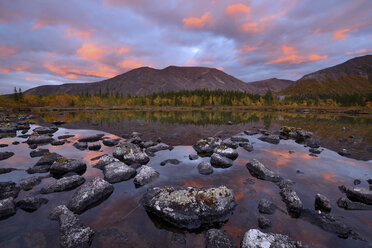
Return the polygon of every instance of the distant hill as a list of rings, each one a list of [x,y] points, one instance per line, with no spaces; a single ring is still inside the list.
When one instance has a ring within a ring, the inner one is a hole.
[[[311,73],[304,76],[292,85],[279,92],[278,94],[283,95],[311,96],[320,95],[337,95],[359,93],[361,94],[372,93],[372,55],[367,55],[365,56],[357,57],[349,60],[341,64]]]
[[[295,83],[295,81],[287,80],[283,79],[271,78],[269,79],[247,83],[248,85],[248,89],[252,92],[260,94],[264,94],[269,90],[272,92],[277,92],[288,87],[294,83]]]

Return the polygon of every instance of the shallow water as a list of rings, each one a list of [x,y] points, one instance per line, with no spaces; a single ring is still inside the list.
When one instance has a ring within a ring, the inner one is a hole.
[[[65,156],[83,160],[87,163],[88,167],[84,177],[88,180],[96,176],[102,176],[102,172],[92,167],[96,162],[90,159],[106,153],[112,154],[113,148],[103,146],[99,152],[78,150],[71,145],[80,137],[104,132],[109,124],[116,127],[121,134],[139,131],[144,133],[144,138],[173,136],[176,130],[195,129],[185,133],[179,132],[180,137],[163,139],[175,143],[184,141],[184,145],[178,145],[171,151],[159,151],[147,164],[160,172],[160,177],[150,184],[139,188],[135,187],[132,180],[114,184],[115,189],[112,195],[99,205],[79,215],[82,223],[94,229],[96,233],[91,247],[182,247],[181,243],[185,240],[185,247],[204,247],[204,239],[203,230],[192,233],[169,226],[153,216],[149,216],[138,202],[148,187],[168,185],[199,186],[214,186],[225,185],[234,190],[235,198],[238,204],[233,214],[222,227],[233,236],[238,247],[245,232],[252,228],[258,228],[257,219],[259,213],[257,209],[258,201],[263,198],[271,199],[281,210],[267,216],[272,222],[274,226],[263,231],[284,234],[315,247],[368,247],[368,243],[372,241],[372,211],[348,211],[337,207],[336,201],[344,195],[338,189],[338,185],[352,186],[355,178],[362,181],[360,187],[368,187],[367,179],[372,177],[372,161],[363,161],[343,157],[331,150],[326,149],[317,157],[309,156],[308,148],[289,140],[281,140],[279,146],[263,142],[257,139],[261,135],[247,136],[254,146],[254,151],[250,152],[238,147],[239,157],[234,162],[232,167],[225,169],[214,169],[213,174],[206,176],[199,174],[196,167],[200,162],[210,158],[201,158],[190,162],[188,155],[195,152],[190,145],[198,134],[201,139],[216,131],[227,137],[253,126],[265,126],[263,119],[249,119],[245,122],[241,122],[237,119],[232,119],[236,125],[226,126],[225,119],[219,123],[208,122],[204,124],[176,122],[172,123],[148,118],[118,118],[114,120],[96,119],[93,113],[89,122],[80,117],[76,120],[69,119],[70,123],[65,125],[55,133],[54,137],[68,133],[76,136],[68,139],[71,143],[60,146],[41,146]],[[252,158],[258,159],[268,168],[275,171],[283,177],[296,182],[294,187],[306,209],[314,209],[314,200],[316,192],[323,194],[331,200],[332,214],[345,223],[368,241],[338,238],[335,234],[326,232],[300,218],[291,218],[288,214],[279,194],[279,188],[273,183],[256,179],[251,176],[245,165]],[[58,223],[47,218],[51,208],[61,204],[67,204],[75,190],[65,192],[43,195],[50,202],[31,214],[19,209],[15,215],[5,220],[0,221],[0,247],[59,247]],[[22,179],[30,176],[23,170],[33,166],[39,158],[30,158],[28,144],[10,145],[14,141],[26,141],[21,138],[4,138],[0,143],[7,143],[10,147],[0,148],[3,151],[13,151],[16,155],[0,162],[0,167],[11,167],[21,169],[7,174],[0,175],[0,181],[13,181],[18,183]],[[50,183],[56,179],[48,178],[29,192],[20,191],[17,201],[27,195],[37,192],[43,185]],[[363,129],[358,135],[371,129],[370,119],[349,125],[356,130],[358,125]],[[286,122],[292,123],[296,120],[275,116],[271,120],[270,127]],[[162,167],[159,162],[171,158],[176,158],[183,163],[176,165],[168,164]],[[44,116],[46,121],[67,118],[69,114]],[[92,129],[69,129],[73,126]],[[253,179],[254,184],[249,184],[247,179]],[[145,123],[136,127],[133,123]],[[108,136],[117,137],[112,134],[104,133]],[[345,121],[336,125],[343,126]],[[168,132],[162,132],[168,126]],[[365,140],[372,138],[361,136]],[[37,126],[33,125],[29,132]],[[297,169],[304,173],[296,173]],[[289,150],[295,151],[290,155]],[[114,116],[115,112],[108,114]],[[148,130],[152,126],[154,130]]]

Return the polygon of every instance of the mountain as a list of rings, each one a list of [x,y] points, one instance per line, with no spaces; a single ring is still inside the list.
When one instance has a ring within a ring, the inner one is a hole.
[[[272,92],[277,92],[288,87],[294,83],[296,83],[294,81],[282,79],[272,78],[269,79],[251,82],[248,82],[247,85],[248,89],[252,92],[260,94],[264,94],[269,90]]]
[[[361,94],[372,93],[372,55],[364,55],[366,56],[357,57],[349,60],[341,64],[311,73],[304,76],[292,85],[278,93],[280,95],[295,95],[299,96],[332,95],[352,94],[357,93]]]

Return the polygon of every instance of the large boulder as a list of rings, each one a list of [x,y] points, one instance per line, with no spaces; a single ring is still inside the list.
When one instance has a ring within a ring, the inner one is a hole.
[[[58,128],[56,127],[38,127],[34,129],[33,132],[40,134],[51,134],[56,132],[57,130],[58,132]]]
[[[141,168],[139,173],[135,176],[134,181],[133,181],[136,187],[139,187],[149,183],[159,177],[159,172],[158,172],[154,169],[151,167],[144,165]]]
[[[35,135],[31,135],[26,142],[28,142],[26,143],[30,145],[33,144],[46,144],[51,143],[54,139],[51,137],[47,135],[43,135],[33,134]]]
[[[68,177],[64,177],[55,181],[55,182],[42,188],[40,191],[41,194],[47,194],[56,192],[60,192],[64,191],[71,190],[81,185],[85,182],[85,178],[81,176],[77,175],[75,175]]]
[[[119,160],[109,155],[105,154],[106,155],[101,156],[98,161],[93,167],[98,169],[103,170],[105,166],[114,162],[118,162]]]
[[[0,200],[0,220],[7,218],[15,214],[16,212],[16,207],[14,201],[15,200],[11,197],[8,198]]]
[[[368,190],[364,188],[350,188],[346,190],[346,194],[349,199],[353,201],[356,201],[371,205],[372,205],[372,191]]]
[[[301,243],[302,242],[292,240],[291,238],[285,235],[280,234],[268,233],[264,233],[257,229],[250,229],[249,231],[244,234],[244,237],[241,244],[241,248],[296,248],[307,247]]]
[[[54,162],[50,168],[50,173],[55,177],[60,177],[66,174],[66,173],[73,172],[79,174],[83,174],[86,170],[86,164],[83,162],[75,159],[67,158],[63,158]]]
[[[25,198],[24,198],[16,203],[17,206],[25,211],[29,212],[33,212],[35,211],[43,205],[48,203],[48,200],[49,199],[30,196]]]
[[[213,167],[220,168],[227,168],[232,166],[232,160],[226,157],[219,155],[221,154],[213,153],[211,157],[211,158],[210,162]]]
[[[179,187],[165,186],[167,187],[157,187],[149,188],[141,200],[142,204],[147,211],[154,214],[163,220],[179,228],[194,229],[198,228],[204,224],[208,225],[210,224],[223,222],[227,220],[232,213],[236,205],[234,198],[233,191],[224,186],[216,188]]]
[[[74,214],[64,205],[60,205],[55,208],[51,213],[49,218],[53,220],[58,220],[60,225],[60,243],[61,247],[65,248],[84,247],[89,247],[93,239],[94,231],[89,227],[84,226]]]
[[[0,200],[5,199],[10,197],[14,198],[18,198],[17,197],[21,189],[20,188],[16,183],[10,181],[8,182],[0,182]]]
[[[214,153],[228,158],[232,160],[235,160],[239,155],[237,151],[229,147],[223,145],[219,145],[221,146],[217,146],[214,150]]]
[[[213,168],[211,164],[211,163],[204,161],[200,163],[199,163],[197,167],[199,173],[204,175],[208,175],[213,173]]]
[[[27,169],[27,172],[30,174],[39,173],[43,173],[48,172],[51,166],[55,161],[63,159],[64,157],[56,153],[46,153],[48,154],[44,154],[34,166],[34,167]]]
[[[123,181],[128,180],[136,175],[136,170],[132,168],[121,162],[114,162],[105,166],[103,170],[104,175],[104,179],[110,183],[117,183]]]
[[[120,144],[115,148],[113,152],[113,156],[118,159],[129,165],[134,164],[146,164],[148,163],[150,159],[147,154],[140,149],[137,145],[130,143],[125,142]]]
[[[220,145],[222,141],[218,138],[212,137],[207,137],[209,138],[199,140],[193,147],[195,150],[199,155],[210,156],[213,154],[215,148]]]
[[[234,241],[231,235],[224,230],[213,229],[209,229],[205,234],[206,246],[204,247],[209,248],[236,248]]]
[[[251,159],[246,165],[246,166],[249,171],[251,175],[259,179],[275,182],[279,182],[282,181],[282,177],[281,177],[276,173],[266,168],[261,162],[256,159]]]
[[[75,213],[81,213],[87,209],[105,200],[110,196],[114,189],[113,185],[102,179],[97,177],[91,181],[85,184],[73,194],[72,198],[67,205],[69,209]]]
[[[13,156],[15,154],[13,152],[9,152],[5,151],[7,152],[0,152],[0,160],[4,160],[9,158]]]

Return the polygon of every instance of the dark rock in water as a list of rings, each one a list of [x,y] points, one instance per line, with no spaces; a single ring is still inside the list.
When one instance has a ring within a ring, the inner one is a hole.
[[[358,185],[361,184],[361,180],[357,179],[356,178],[353,182],[354,185]]]
[[[189,154],[189,159],[192,160],[196,160],[200,157],[196,154]]]
[[[302,202],[295,191],[293,189],[289,188],[282,188],[280,192],[280,194],[284,203],[286,204],[288,213],[292,214],[294,218],[300,216],[303,208],[303,206]]]
[[[73,146],[78,149],[81,150],[83,150],[87,149],[88,145],[87,142],[76,142],[78,143],[74,143]]]
[[[372,210],[372,206],[363,203],[350,201],[350,200],[344,197],[342,197],[338,199],[337,204],[340,208],[343,208],[347,210]]]
[[[275,213],[275,211],[277,207],[270,201],[266,199],[262,199],[259,201],[258,208],[259,212],[263,214],[271,214]]]
[[[249,141],[249,139],[243,136],[233,136],[229,139],[232,141],[237,142],[243,142],[248,143]]]
[[[48,199],[44,198],[35,197],[29,196],[31,197],[27,197],[21,200],[16,203],[17,206],[25,211],[29,212],[33,212],[35,211],[43,205],[48,203]]]
[[[62,135],[57,137],[59,138],[57,139],[66,139],[71,138],[76,136],[74,135]]]
[[[268,169],[261,163],[256,159],[253,159],[247,163],[246,166],[249,171],[251,175],[259,179],[275,182],[278,182],[282,180],[282,179],[279,175],[272,171]]]
[[[293,188],[291,187],[295,184],[292,180],[288,179],[285,179],[283,180],[278,183],[277,182],[277,186],[281,189],[286,188]]]
[[[65,141],[63,140],[56,140],[50,143],[52,144],[50,145],[55,146],[60,146],[65,144]]]
[[[46,149],[39,148],[39,149],[31,151],[30,153],[30,157],[38,157],[43,155],[50,152],[48,151],[50,150]]]
[[[290,155],[291,154],[295,153],[295,151],[290,150],[288,151]]]
[[[175,165],[179,164],[182,162],[177,159],[168,159],[163,161],[159,164],[163,166],[169,163]]]
[[[339,151],[338,154],[342,156],[350,156],[351,154],[351,152],[346,149],[343,149]]]
[[[269,136],[264,135],[258,138],[259,139],[262,141],[274,144],[279,144],[280,140],[279,136],[277,135],[267,135]]]
[[[221,146],[217,146],[214,150],[214,154],[218,154],[224,157],[226,157],[232,160],[234,160],[239,156],[238,152],[231,148],[223,145],[219,145]]]
[[[316,210],[322,210],[320,211],[330,212],[331,210],[331,206],[330,201],[327,197],[323,195],[318,193],[317,195],[316,193],[315,201],[314,205]]]
[[[219,155],[221,154],[213,153],[211,157],[211,158],[210,162],[213,167],[220,168],[226,168],[231,167],[233,162],[229,158]]]
[[[115,148],[113,152],[113,156],[118,159],[129,165],[134,164],[146,164],[148,163],[150,159],[147,154],[142,151],[137,145],[129,143],[121,143]]]
[[[337,189],[339,189],[341,193],[346,193],[347,189],[346,186],[342,185],[337,187],[339,188]]]
[[[51,137],[47,135],[31,135],[26,142],[30,145],[31,144],[46,144],[51,143],[54,139]]]
[[[132,136],[131,138],[126,140],[127,143],[131,143],[134,144],[139,145],[144,142],[142,141],[141,137],[137,136]]]
[[[343,138],[339,140],[340,143],[344,143],[348,141],[346,138]]]
[[[147,142],[143,142],[139,145],[143,148],[148,148],[152,146],[156,146],[154,145],[158,144],[152,141],[145,141]]]
[[[212,155],[215,148],[220,145],[222,141],[218,138],[212,137],[207,137],[209,138],[199,140],[193,147],[194,149],[199,155],[210,156]]]
[[[103,139],[102,143],[106,146],[112,147],[113,146],[117,146],[115,145],[119,144],[120,139],[116,139],[106,138],[104,139]]]
[[[310,153],[309,156],[314,157],[318,157],[316,154],[312,153]]]
[[[285,235],[280,234],[268,233],[264,233],[260,231],[257,229],[250,229],[249,231],[244,234],[244,237],[241,243],[241,248],[298,248],[307,247],[307,246],[302,244],[301,242],[292,240],[291,238]]]
[[[320,154],[322,151],[316,148],[310,148],[309,151],[310,152],[314,154]]]
[[[159,173],[154,169],[148,166],[144,165],[141,168],[139,173],[135,176],[134,181],[133,181],[136,187],[139,187],[149,183],[159,177]]]
[[[149,154],[153,154],[159,151],[166,150],[172,150],[173,148],[174,147],[163,143],[160,143],[154,146],[152,146],[146,149],[146,153]]]
[[[204,247],[209,248],[236,248],[234,241],[231,235],[224,230],[213,229],[209,229],[205,234],[206,246]]]
[[[225,186],[221,186],[217,188],[178,187],[166,186],[168,187],[157,187],[149,188],[141,200],[142,204],[147,211],[154,214],[163,220],[179,228],[196,229],[204,224],[208,225],[216,223],[220,223],[226,221],[233,211],[236,205],[233,192]]]
[[[49,134],[54,133],[59,130],[58,129],[57,127],[38,127],[33,130],[35,133],[42,134]]]
[[[17,141],[15,141],[11,143],[13,144],[11,145],[19,145],[21,143]]]
[[[296,170],[296,173],[299,174],[303,174],[305,173],[300,170]]]
[[[89,136],[78,139],[78,142],[96,142],[100,140],[101,140],[104,135],[105,134],[97,134],[95,135]]]
[[[101,149],[101,144],[98,142],[94,142],[96,143],[89,144],[88,149],[90,150],[97,151]]]
[[[31,149],[36,149],[38,147],[37,144],[30,144],[29,147]]]
[[[86,183],[75,192],[67,206],[69,209],[75,213],[81,213],[87,209],[101,202],[106,199],[110,196],[114,189],[113,185],[102,179],[97,177],[91,181]]]
[[[0,144],[0,148],[8,147],[8,144]]]
[[[64,157],[56,153],[48,153],[50,154],[46,154],[42,157],[39,160],[34,166],[34,167],[27,169],[27,171],[29,174],[40,173],[44,173],[48,172],[51,166],[55,161],[63,159]]]
[[[370,191],[364,188],[350,188],[346,190],[346,195],[350,200],[355,201],[361,202],[370,205],[372,205],[372,191]]]
[[[228,121],[227,125],[228,124],[229,125],[233,125],[233,122],[232,121]]]
[[[245,144],[241,147],[244,147],[242,148],[249,152],[252,152],[253,150],[253,145],[249,143]]]
[[[17,197],[20,191],[21,190],[19,186],[16,185],[16,183],[10,181],[8,182],[0,182],[0,200],[5,199],[10,197],[14,198],[18,198]]]
[[[258,224],[259,228],[264,229],[268,228],[272,226],[272,222],[270,220],[263,216],[259,216],[258,219]]]
[[[36,176],[32,176],[34,177],[31,177],[21,180],[20,185],[21,188],[25,191],[31,190],[34,186],[39,185],[44,177]]]
[[[14,203],[14,199],[12,197],[8,197],[10,198],[2,199],[0,201],[0,220],[5,219],[15,214],[16,212],[16,208]]]
[[[350,135],[349,138],[354,139],[360,139],[361,137],[354,135]]]
[[[320,145],[319,141],[318,141],[314,139],[310,138],[311,139],[307,139],[306,142],[306,146],[310,147],[311,148],[315,149],[320,147]]]
[[[119,162],[114,162],[109,164],[104,167],[103,171],[105,180],[112,184],[127,180],[128,180],[136,175],[136,170],[130,167],[123,163],[118,161]]]
[[[106,154],[100,157],[98,162],[93,167],[98,169],[103,170],[105,166],[111,163],[119,161],[118,159],[114,158],[113,157]]]
[[[60,239],[59,237],[61,247],[65,248],[82,247],[89,247],[92,242],[94,234],[94,231],[89,227],[84,226],[74,214],[64,205],[60,205],[55,208],[50,214],[49,218],[53,220],[58,220],[60,225]]]
[[[121,231],[116,228],[109,228],[107,229],[103,229],[96,233],[97,236],[101,236],[105,237],[108,236],[112,236],[114,241],[123,242],[128,242],[129,238],[128,237],[128,233],[124,232]]]
[[[213,168],[211,164],[208,162],[204,161],[200,163],[199,164],[197,167],[199,173],[204,175],[208,175],[212,173],[213,173]]]
[[[52,124],[57,125],[61,125],[67,123],[64,121],[58,120],[54,120],[52,123]]]
[[[367,180],[368,184],[372,184],[372,179],[369,179]]]
[[[4,160],[9,158],[13,156],[15,154],[12,152],[0,152],[0,160]]]
[[[60,192],[64,191],[71,190],[81,185],[85,182],[85,178],[81,176],[78,175],[74,175],[69,177],[64,177],[60,179],[59,179],[53,183],[42,188],[40,191],[41,194],[47,194],[56,192]]]
[[[0,168],[0,175],[3,174],[9,173],[15,170],[18,170],[14,168]]]
[[[233,149],[237,149],[239,146],[240,145],[236,142],[229,140],[224,140],[226,141],[222,141],[221,144],[223,146],[225,146]]]
[[[78,174],[83,174],[86,170],[86,165],[84,162],[74,159],[67,158],[63,158],[58,160],[54,162],[50,168],[50,172],[52,176],[56,177],[60,177],[67,173],[72,172],[74,172]]]
[[[258,134],[258,131],[248,130],[247,130],[243,132],[245,133],[245,134],[250,136]]]

